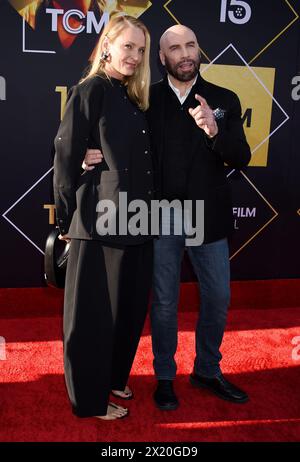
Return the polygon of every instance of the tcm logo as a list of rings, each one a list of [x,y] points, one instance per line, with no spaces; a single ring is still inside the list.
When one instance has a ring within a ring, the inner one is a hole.
[[[6,81],[4,77],[0,76],[0,99],[1,101],[5,101],[6,99]]]
[[[56,8],[53,8],[53,3],[48,0],[9,0],[12,5],[34,30],[39,25],[39,21],[43,21],[43,25],[46,20],[49,25],[49,31],[58,32],[58,26],[62,25],[62,29],[71,34],[79,34],[85,30],[87,34],[95,31],[98,35],[108,21],[110,12],[119,9],[117,0],[98,0],[94,1],[88,0],[57,0],[55,3]],[[84,19],[86,20],[84,26],[82,23]]]
[[[271,130],[271,119],[273,103],[272,99],[265,89],[264,85],[267,89],[273,96],[275,75],[275,68],[251,67],[264,86],[254,76],[247,67],[243,66],[224,65],[212,64],[203,73],[203,77],[207,80],[215,84],[229,89],[235,92],[241,101],[243,126],[251,151],[256,151],[250,162],[249,166],[267,166],[268,158],[269,138]],[[201,65],[201,70],[206,66]]]
[[[98,22],[94,12],[88,11],[86,15],[81,11],[76,9],[73,9],[66,11],[62,9],[47,8],[45,13],[51,16],[51,31],[58,32],[58,17],[61,16],[62,18],[62,24],[64,29],[71,34],[79,34],[85,30],[86,30],[86,33],[96,32],[98,35],[104,26],[105,26],[109,19],[108,13],[104,13]],[[81,20],[86,18],[86,26],[80,24]],[[79,23],[79,25],[75,26],[74,23]],[[73,25],[70,24],[72,20]],[[74,21],[75,18],[78,21]]]
[[[11,4],[33,29],[35,29],[41,17],[45,19],[49,18],[49,30],[56,33],[60,24],[65,31],[71,34],[79,34],[83,32],[90,34],[94,32],[98,34],[109,20],[111,14],[121,12],[137,17],[141,15],[145,10],[151,6],[151,2],[147,0],[56,0],[55,4],[56,8],[53,8],[52,2],[48,0],[8,0]]]

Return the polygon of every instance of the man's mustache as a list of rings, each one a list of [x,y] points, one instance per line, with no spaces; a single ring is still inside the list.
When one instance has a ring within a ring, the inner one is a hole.
[[[195,67],[196,63],[194,60],[184,60],[180,62],[176,65],[176,69],[183,65],[184,64],[193,64]]]

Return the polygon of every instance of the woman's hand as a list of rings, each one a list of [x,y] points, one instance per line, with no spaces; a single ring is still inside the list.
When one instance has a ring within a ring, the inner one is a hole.
[[[101,163],[103,160],[103,155],[101,151],[96,149],[87,149],[86,154],[84,160],[82,164],[82,169],[83,169],[87,171],[92,170],[95,168],[95,164]]]
[[[58,237],[58,239],[66,241],[67,243],[71,242],[71,239],[67,234],[63,235],[60,234]]]

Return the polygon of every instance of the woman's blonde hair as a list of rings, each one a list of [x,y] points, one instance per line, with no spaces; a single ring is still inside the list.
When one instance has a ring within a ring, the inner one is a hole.
[[[106,37],[112,42],[116,39],[125,28],[130,27],[137,27],[143,31],[145,38],[145,49],[142,60],[140,64],[133,75],[128,77],[125,77],[124,82],[127,87],[128,95],[132,101],[136,103],[140,109],[144,111],[148,109],[149,105],[150,70],[150,35],[148,30],[144,24],[139,20],[131,16],[120,14],[112,18],[105,27],[96,46],[95,52],[92,61],[91,66],[86,76],[81,79],[80,83],[93,76],[97,75],[109,77],[105,70],[105,60],[101,59],[101,56],[104,50],[103,44]]]

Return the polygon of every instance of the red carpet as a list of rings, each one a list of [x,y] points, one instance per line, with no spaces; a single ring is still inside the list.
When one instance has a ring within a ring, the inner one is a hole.
[[[296,279],[286,279],[284,280],[238,281],[232,282],[231,309],[252,308],[258,309],[292,307],[300,307],[300,280]],[[63,292],[61,289],[57,289],[45,287],[39,288],[0,288],[0,318],[13,317],[25,317],[46,316],[62,314]],[[180,292],[179,311],[195,311],[198,309],[199,297],[197,283],[182,283]]]
[[[48,310],[49,298],[41,297],[41,291],[36,299],[32,298],[34,291],[29,295],[30,289],[3,289],[11,294],[5,311],[5,298],[2,291],[0,298],[1,319],[0,324],[0,335],[6,338],[6,360],[0,360],[0,441],[89,441],[97,442],[138,441],[168,442],[191,441],[204,442],[245,441],[300,441],[300,359],[292,358],[292,339],[300,334],[300,309],[293,294],[279,297],[283,305],[274,307],[278,302],[278,298],[268,305],[268,310],[257,302],[256,309],[249,307],[249,299],[242,299],[240,288],[234,290],[233,297],[242,309],[231,309],[222,348],[223,357],[222,368],[227,377],[250,394],[250,402],[243,405],[227,403],[211,395],[207,391],[194,389],[188,382],[188,376],[191,371],[194,352],[194,328],[197,314],[192,311],[182,311],[179,316],[180,333],[177,360],[179,368],[175,385],[181,405],[177,411],[161,412],[154,407],[151,396],[156,382],[153,377],[149,322],[147,321],[129,382],[135,393],[135,399],[128,403],[131,413],[130,417],[122,421],[104,422],[93,419],[78,419],[72,415],[64,386],[61,335],[62,322],[60,316],[54,314],[53,306]],[[26,306],[31,298],[31,312],[39,307],[40,316],[26,317]],[[182,309],[191,293],[187,295],[185,286],[183,290]],[[280,291],[288,289],[283,282]],[[21,314],[17,318],[17,308]],[[252,282],[251,289],[255,298]],[[261,288],[258,282],[257,291]]]

